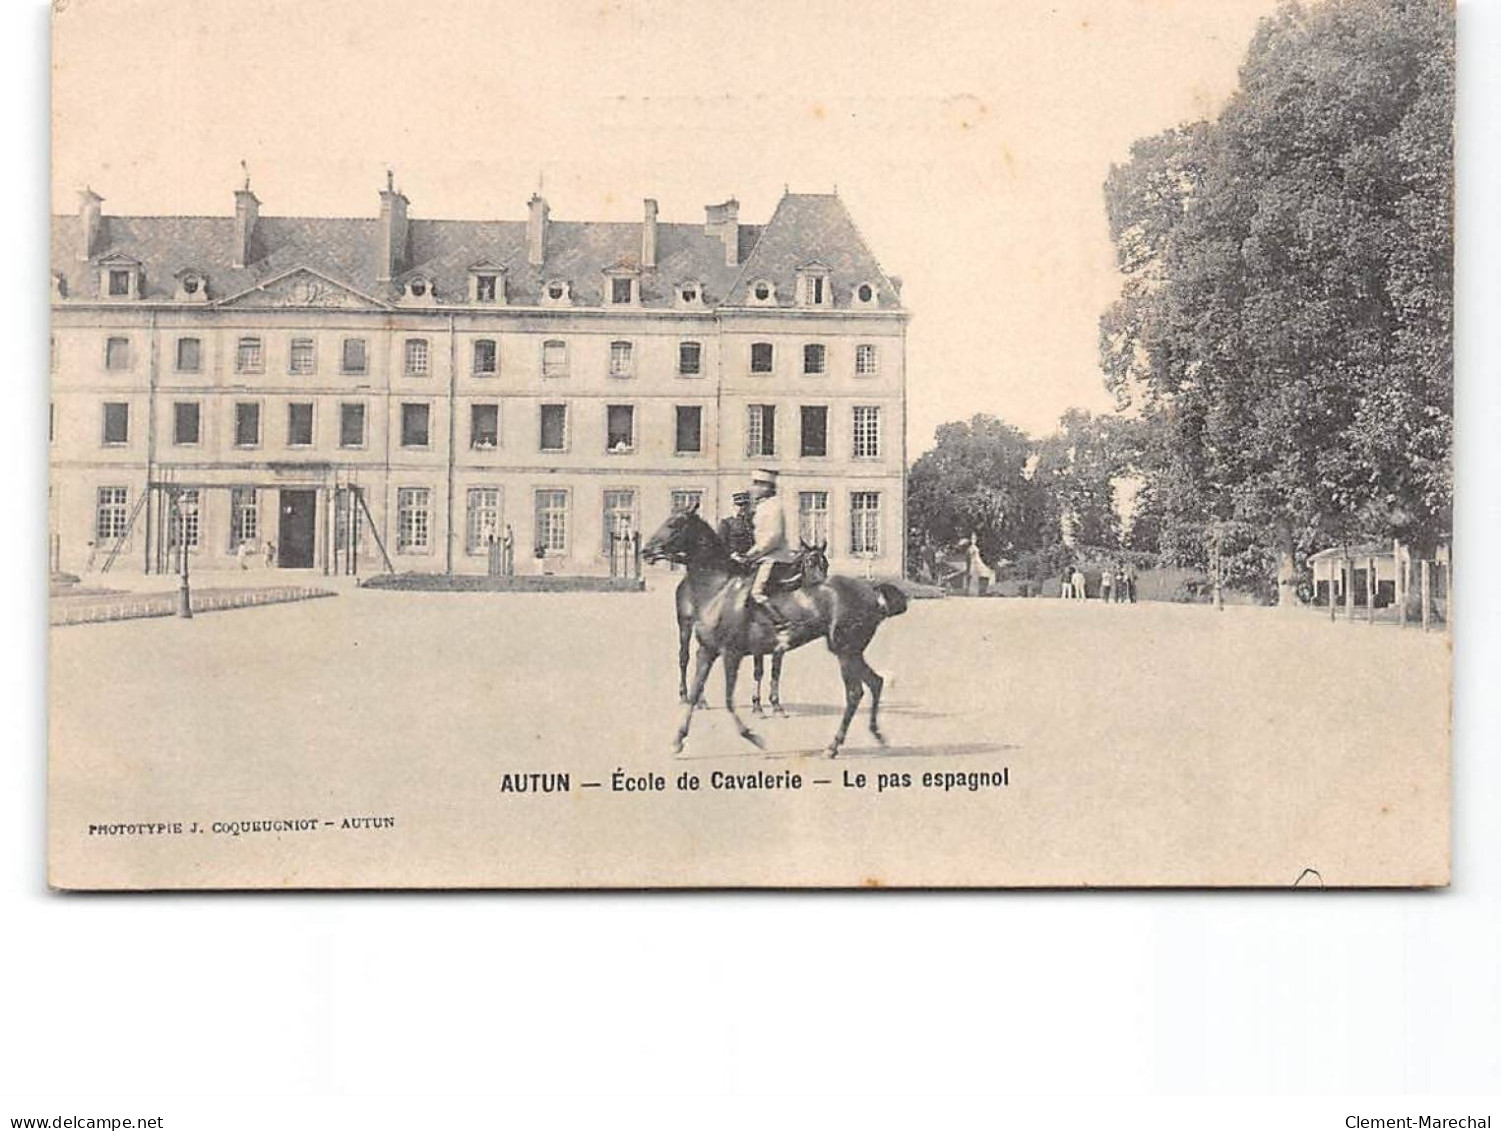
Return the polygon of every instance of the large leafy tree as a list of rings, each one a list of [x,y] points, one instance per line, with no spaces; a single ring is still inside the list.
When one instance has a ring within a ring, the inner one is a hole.
[[[1032,484],[1027,475],[1032,443],[1026,434],[991,415],[977,414],[968,421],[948,422],[937,429],[935,446],[916,461],[908,476],[908,511],[912,524],[909,551],[911,561],[930,566],[937,555],[947,553],[974,534],[985,560],[995,561],[1033,544],[1037,513]]]
[[[1101,358],[1120,407],[1134,406],[1152,439],[1143,446],[1146,509],[1164,557],[1203,562],[1206,546],[1233,530],[1248,569],[1274,560],[1282,599],[1290,600],[1297,555],[1337,539],[1394,536],[1429,546],[1449,528],[1451,508],[1453,15],[1443,0],[1328,0],[1312,7],[1290,2],[1258,30],[1240,76],[1240,88],[1217,121],[1176,129],[1138,143],[1106,183],[1107,208],[1124,282],[1121,296],[1101,320]]]
[[[1115,482],[1127,472],[1133,460],[1131,420],[1116,416],[1098,416],[1074,407],[1064,414],[1056,431],[1036,445],[1037,456],[1032,476],[1041,517],[1039,534],[1044,543],[1060,540],[1065,529],[1074,545],[1092,547],[1115,547],[1121,543],[1121,519],[1115,504]]]

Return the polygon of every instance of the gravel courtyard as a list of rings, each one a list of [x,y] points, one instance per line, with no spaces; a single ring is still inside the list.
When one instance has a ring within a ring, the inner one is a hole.
[[[718,669],[682,757],[669,752],[679,714],[671,576],[661,574],[645,594],[442,594],[345,590],[335,599],[206,615],[53,629],[54,882],[134,887],[167,868],[180,886],[293,885],[845,884],[1202,884],[1290,885],[1309,867],[1328,885],[1444,881],[1448,867],[1448,641],[1444,636],[1256,609],[999,600],[921,601],[882,627],[866,657],[889,680],[882,716],[890,747],[878,748],[866,731],[867,698],[839,760],[821,757],[843,704],[836,660],[817,644],[789,656],[782,691],[789,719],[751,720],[749,662],[736,700],[768,745],[762,753],[737,737],[726,715]],[[307,815],[315,831],[228,836],[212,825]],[[93,835],[89,824],[200,822],[199,835]],[[757,771],[800,775],[799,789],[711,788],[715,771],[735,782]],[[504,775],[569,774],[566,793],[503,792]],[[1007,785],[945,789],[923,785],[923,775],[1005,774]],[[616,769],[633,778],[663,774],[666,789],[625,793],[611,788]],[[343,828],[345,818],[392,817],[391,825]],[[697,792],[674,787],[684,770],[701,778]]]

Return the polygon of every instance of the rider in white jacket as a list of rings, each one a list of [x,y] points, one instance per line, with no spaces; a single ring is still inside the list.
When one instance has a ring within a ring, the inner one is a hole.
[[[795,556],[788,542],[784,509],[777,495],[777,472],[769,469],[760,469],[752,473],[751,492],[754,499],[754,543],[741,559],[755,566],[750,595],[752,600],[766,612],[777,629],[777,648],[785,651],[791,644],[788,621],[769,601],[766,588],[776,563],[793,561]]]

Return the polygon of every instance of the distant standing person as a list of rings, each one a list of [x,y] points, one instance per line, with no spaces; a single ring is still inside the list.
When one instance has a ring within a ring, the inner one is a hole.
[[[266,568],[270,568],[274,566],[276,561],[276,550],[275,543],[267,538],[263,544],[264,561]]]
[[[1072,567],[1070,566],[1065,568],[1062,572],[1060,580],[1060,598],[1066,600],[1072,599]]]
[[[1124,567],[1125,587],[1125,597],[1131,603],[1136,603],[1137,597],[1136,589],[1137,583],[1136,571],[1133,564],[1128,561]]]
[[[1086,577],[1082,570],[1076,566],[1072,573],[1071,582],[1073,590],[1074,599],[1081,601],[1086,600]]]
[[[1103,603],[1109,604],[1112,600],[1113,584],[1113,574],[1112,567],[1108,564],[1101,570],[1101,582],[1100,597]]]

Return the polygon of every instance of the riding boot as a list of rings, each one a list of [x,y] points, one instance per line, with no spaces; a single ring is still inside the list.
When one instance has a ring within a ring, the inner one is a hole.
[[[775,647],[777,652],[781,653],[790,650],[792,644],[791,637],[791,623],[769,599],[764,597],[757,600],[758,604],[772,621],[775,631]]]

